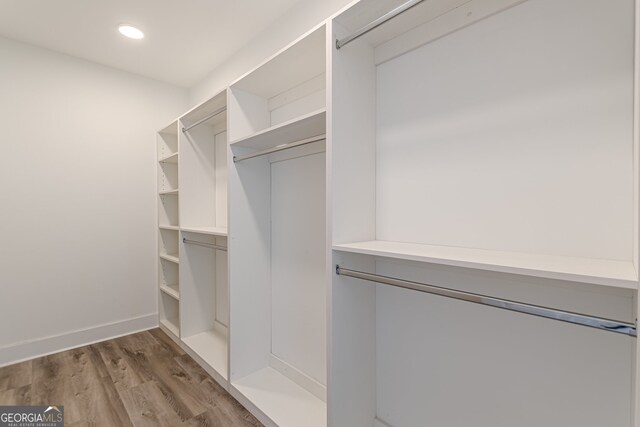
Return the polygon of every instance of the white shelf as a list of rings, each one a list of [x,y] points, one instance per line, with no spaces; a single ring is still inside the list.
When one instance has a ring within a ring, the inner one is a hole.
[[[227,336],[221,331],[213,329],[183,339],[184,343],[190,348],[220,375],[225,379],[228,379],[228,363]]]
[[[173,189],[175,190],[160,191],[159,194],[162,195],[178,195],[179,190],[177,189]]]
[[[326,427],[327,423],[326,416],[326,403],[284,376],[273,368],[269,367],[260,370],[232,383],[232,385],[275,423],[281,427],[296,427],[300,426],[311,427]]]
[[[178,152],[174,153],[159,159],[159,163],[170,163],[177,164],[178,162]]]
[[[179,338],[179,334],[178,319],[160,319],[160,323],[174,335]]]
[[[227,227],[181,227],[180,229],[184,232],[196,233],[216,236],[225,237],[228,235]]]
[[[179,289],[177,285],[160,285],[160,290],[166,294],[170,296],[179,301],[180,297]]]
[[[181,229],[177,226],[167,225],[159,225],[159,228],[165,230],[169,230],[178,231]]]
[[[333,245],[333,249],[339,251],[430,263],[523,275],[630,289],[638,289],[637,274],[632,262],[545,255],[464,248],[381,241],[365,241],[347,244]]]
[[[173,262],[177,264],[179,264],[179,259],[178,254],[160,254],[159,257],[168,261]]]
[[[320,135],[325,134],[326,124],[326,107],[315,111],[277,125],[240,139],[231,142],[231,145],[261,149],[271,148],[279,145],[297,141],[307,138]]]

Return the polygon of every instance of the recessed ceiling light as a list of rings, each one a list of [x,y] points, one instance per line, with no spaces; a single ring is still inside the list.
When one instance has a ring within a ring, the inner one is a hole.
[[[144,33],[139,29],[130,25],[120,25],[118,28],[119,32],[126,37],[133,39],[141,39],[144,37]]]

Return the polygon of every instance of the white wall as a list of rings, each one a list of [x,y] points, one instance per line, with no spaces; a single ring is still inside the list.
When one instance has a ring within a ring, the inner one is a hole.
[[[189,104],[194,106],[206,100],[280,50],[300,36],[347,5],[353,2],[353,0],[301,0],[286,13],[227,60],[220,66],[214,69],[206,78],[190,89]]]
[[[156,192],[155,131],[168,123],[187,108],[186,90],[81,60],[0,38],[0,115],[3,119],[0,165],[0,235],[3,241],[0,252],[0,365],[100,339],[153,326],[157,323],[156,244]]]

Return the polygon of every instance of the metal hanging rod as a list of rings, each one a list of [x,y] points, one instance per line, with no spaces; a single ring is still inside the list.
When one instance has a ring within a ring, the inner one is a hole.
[[[238,156],[234,156],[233,159],[234,163],[236,163],[248,159],[272,153],[284,150],[303,145],[310,144],[316,142],[321,141],[326,139],[326,134],[320,135],[305,139],[285,144],[279,145],[275,147],[255,152],[250,154]]]
[[[580,325],[636,337],[637,333],[637,324],[602,318],[523,303],[497,298],[416,282],[342,268],[336,264],[336,274],[422,292],[474,303],[536,316]]]
[[[377,19],[359,29],[350,35],[341,39],[336,40],[336,49],[339,49],[344,46],[381,25],[390,20],[410,9],[425,0],[410,0]]]
[[[197,126],[218,115],[226,111],[228,107],[224,106],[207,116],[192,124],[187,127],[182,127],[182,132],[184,133]]]
[[[196,241],[183,238],[183,243],[187,244],[191,244],[219,250],[223,251],[227,251],[226,247],[214,244]]]

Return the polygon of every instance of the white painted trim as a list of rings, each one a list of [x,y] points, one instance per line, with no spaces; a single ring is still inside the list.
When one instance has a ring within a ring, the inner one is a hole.
[[[138,317],[68,332],[62,334],[11,344],[0,348],[0,367],[9,365],[60,352],[131,334],[158,327],[158,312]]]

